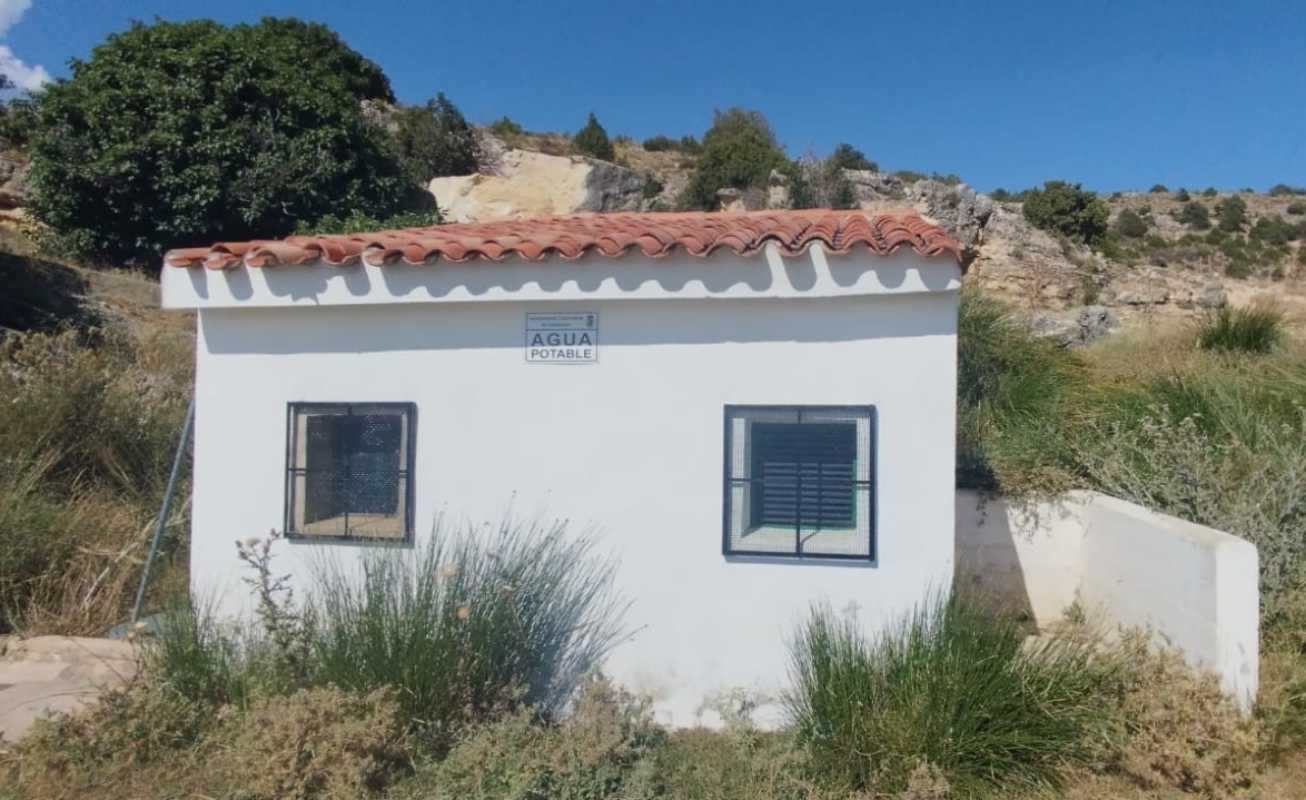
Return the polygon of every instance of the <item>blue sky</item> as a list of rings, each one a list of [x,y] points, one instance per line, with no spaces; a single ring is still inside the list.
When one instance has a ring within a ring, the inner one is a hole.
[[[287,14],[324,22],[385,69],[402,101],[418,101],[444,90],[473,121],[485,122],[505,114],[536,130],[574,130],[595,110],[611,135],[702,134],[715,108],[739,105],[764,111],[789,153],[827,152],[839,141],[851,142],[886,167],[957,173],[980,189],[1021,188],[1056,177],[1104,190],[1170,185],[1266,188],[1277,181],[1306,185],[1306,4],[1298,0],[1230,3],[1199,0],[1063,2],[695,2],[414,2],[307,0],[0,0],[0,69],[20,69],[29,82],[66,75],[68,58],[87,56],[94,45],[133,19],[210,17],[226,23]]]

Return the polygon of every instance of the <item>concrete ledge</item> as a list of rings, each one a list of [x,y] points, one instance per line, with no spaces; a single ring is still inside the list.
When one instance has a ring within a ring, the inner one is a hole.
[[[1101,611],[1119,625],[1151,628],[1160,640],[1182,649],[1189,663],[1214,670],[1226,692],[1250,709],[1258,686],[1259,632],[1258,556],[1254,545],[1233,535],[1168,516],[1116,498],[1093,492],[1073,492],[1052,502],[1015,506],[1003,498],[960,490],[956,505],[957,581],[961,584],[976,586],[1026,614],[1042,628],[1057,621],[1072,602]]]

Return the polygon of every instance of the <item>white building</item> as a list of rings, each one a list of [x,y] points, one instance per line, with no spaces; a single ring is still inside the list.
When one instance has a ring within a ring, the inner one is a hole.
[[[827,601],[873,630],[952,579],[954,556],[954,421],[959,248],[943,231],[909,213],[870,216],[860,211],[774,211],[748,214],[624,214],[449,225],[429,229],[219,245],[168,253],[162,279],[164,307],[198,309],[192,580],[198,594],[245,597],[233,541],[277,529],[288,533],[277,563],[294,571],[314,552],[356,559],[368,545],[421,542],[439,511],[474,520],[498,520],[506,509],[593,524],[620,559],[619,589],[634,603],[626,622],[636,635],[613,653],[605,669],[625,686],[652,694],[667,722],[690,724],[703,699],[736,687],[772,693],[786,681],[785,637],[814,601]]]

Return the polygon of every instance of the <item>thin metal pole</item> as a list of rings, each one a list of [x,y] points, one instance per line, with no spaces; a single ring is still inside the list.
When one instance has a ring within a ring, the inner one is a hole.
[[[155,557],[167,520],[173,494],[186,448],[190,438],[193,424],[195,400],[193,393],[190,399],[182,432],[175,454],[170,475],[153,535],[130,619],[132,624],[137,623],[142,606],[152,563]]]

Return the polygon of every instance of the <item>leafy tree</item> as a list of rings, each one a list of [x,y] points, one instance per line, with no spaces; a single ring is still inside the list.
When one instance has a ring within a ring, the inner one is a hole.
[[[1189,192],[1185,189],[1181,187],[1174,195],[1174,199],[1178,202],[1183,203],[1189,202],[1191,198]]]
[[[1163,184],[1158,183],[1153,185],[1149,191],[1152,193],[1168,193],[1169,189]]]
[[[403,107],[396,112],[394,138],[405,173],[415,183],[424,185],[435,177],[470,174],[476,171],[478,164],[478,149],[474,132],[461,113],[443,94],[439,94],[424,105]]]
[[[1204,197],[1214,197],[1218,195],[1218,190],[1214,187],[1208,187],[1201,192]]]
[[[1227,232],[1233,232],[1241,230],[1246,220],[1246,203],[1242,198],[1235,195],[1227,198],[1219,203],[1216,208],[1218,219],[1218,226],[1220,230]]]
[[[225,27],[212,21],[137,23],[94,48],[88,61],[73,60],[70,79],[50,85],[39,97],[31,146],[30,207],[35,217],[52,228],[62,246],[81,257],[137,263],[154,260],[167,246],[287,234],[300,221],[347,209],[380,217],[430,204],[430,197],[405,179],[386,132],[364,120],[360,101],[393,99],[383,72],[323,26],[294,20],[265,19],[259,23]]]
[[[1000,187],[993,190],[990,194],[990,196],[993,200],[1001,202],[1007,202],[1016,198],[1009,190]]]
[[[1107,205],[1093,192],[1081,189],[1080,184],[1072,184],[1061,181],[1047,181],[1042,189],[1035,188],[1028,191],[1023,204],[1023,213],[1026,219],[1036,227],[1064,235],[1073,240],[1092,245],[1099,245],[1107,231],[1109,212]]]
[[[1176,220],[1193,230],[1206,230],[1211,227],[1209,210],[1201,202],[1191,201],[1183,204],[1176,216]]]
[[[701,152],[702,144],[692,135],[687,134],[679,139],[679,149],[683,152],[691,154],[696,154]]]
[[[380,218],[356,211],[342,217],[335,214],[328,214],[311,223],[301,221],[296,227],[295,233],[308,235],[327,234],[343,234],[412,228],[430,227],[442,223],[444,219],[438,208],[434,208],[428,211],[404,212],[388,217]]]
[[[772,170],[781,168],[789,163],[766,119],[760,112],[744,110],[736,107],[723,112],[715,111],[713,124],[704,136],[701,154],[682,198],[682,206],[714,211],[718,206],[717,191],[723,188],[744,189],[765,184]]]
[[[593,113],[589,113],[585,126],[573,137],[573,144],[579,152],[602,160],[611,161],[615,159],[615,149],[606,132]]]
[[[879,171],[878,164],[870,160],[858,149],[847,143],[840,143],[834,150],[829,160],[835,168],[840,169],[862,170]]]
[[[1148,227],[1147,221],[1132,209],[1125,209],[1120,212],[1115,223],[1115,229],[1120,235],[1131,238],[1141,238],[1147,233]]]

